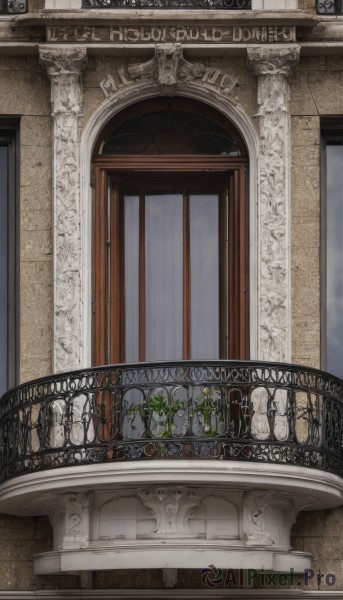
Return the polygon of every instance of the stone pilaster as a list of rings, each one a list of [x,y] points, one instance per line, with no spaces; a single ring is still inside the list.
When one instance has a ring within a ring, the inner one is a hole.
[[[49,47],[40,47],[40,61],[46,67],[51,84],[52,115],[54,119],[53,169],[54,258],[54,368],[55,372],[77,369],[82,366],[81,309],[81,242],[80,219],[80,168],[78,123],[82,102],[81,72],[87,61],[85,48]]]
[[[289,85],[288,80],[292,67],[298,63],[300,50],[297,46],[278,48],[253,47],[248,49],[248,63],[258,77],[258,108],[260,148],[259,159],[260,174],[259,189],[260,201],[259,224],[259,269],[258,278],[259,336],[258,359],[270,361],[290,361],[291,324],[290,311],[291,294],[290,281],[290,243],[289,236],[290,214],[290,133],[289,102]]]

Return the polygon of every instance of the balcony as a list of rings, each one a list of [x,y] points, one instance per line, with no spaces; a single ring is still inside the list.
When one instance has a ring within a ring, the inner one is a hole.
[[[109,366],[56,375],[24,384],[4,395],[1,401],[1,466],[0,511],[20,515],[48,514],[54,529],[54,550],[34,558],[35,573],[54,573],[87,570],[122,568],[202,568],[208,560],[220,568],[261,568],[282,571],[310,568],[311,555],[291,551],[290,530],[298,511],[335,507],[343,502],[343,382],[320,371],[298,366],[256,362],[184,362]]]

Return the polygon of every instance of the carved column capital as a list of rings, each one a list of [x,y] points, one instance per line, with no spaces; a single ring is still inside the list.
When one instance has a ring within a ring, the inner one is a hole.
[[[52,88],[52,98],[53,114],[70,112],[77,113],[81,113],[81,73],[87,63],[87,52],[85,48],[75,48],[53,47],[55,48],[41,46],[39,49],[40,59],[40,63],[46,67],[48,76],[51,82]]]
[[[256,75],[280,75],[289,76],[293,67],[298,63],[300,55],[300,48],[296,46],[290,47],[275,48],[257,47],[252,47],[247,49],[248,64]]]

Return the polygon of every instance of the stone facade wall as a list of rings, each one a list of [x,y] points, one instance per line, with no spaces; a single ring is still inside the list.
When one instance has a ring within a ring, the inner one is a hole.
[[[39,65],[37,57],[16,57],[0,56],[0,116],[20,116],[20,310],[20,380],[24,381],[51,373],[52,367],[52,217],[51,194],[51,130],[50,85],[45,72]],[[76,577],[34,577],[32,569],[32,555],[49,549],[52,545],[52,533],[46,518],[24,518],[0,515],[0,590],[49,589],[78,586],[80,580]]]
[[[316,4],[315,0],[298,0],[298,7],[299,9],[306,10],[310,12],[316,13],[316,11],[315,4]]]
[[[1,92],[0,97],[0,115],[21,115],[20,214],[20,258],[21,356],[20,377],[21,381],[52,373],[52,218],[51,195],[51,128],[50,85],[44,69],[39,68],[37,57],[0,57]],[[320,115],[343,114],[343,94],[338,75],[343,69],[343,59],[331,57],[302,58],[291,79],[292,153],[292,324],[293,337],[292,360],[297,363],[320,367],[320,272],[319,268],[320,232],[320,178],[319,151]],[[51,549],[51,531],[46,519],[10,517],[0,514],[0,589],[9,590],[70,588],[79,587],[79,578],[71,576],[41,577],[32,576],[31,554]],[[339,535],[343,519],[343,508],[334,510],[301,514],[293,530],[295,549],[314,553],[314,570],[336,573],[338,589],[343,589],[342,570],[343,541]],[[229,59],[203,59],[203,63],[220,69],[239,81],[232,94],[232,100],[240,105],[251,118],[256,114],[257,81],[242,56]],[[84,94],[83,115],[80,124],[82,128],[105,97],[99,83],[121,63],[134,62],[133,58],[120,60],[113,57],[91,57],[83,79]],[[163,584],[161,571],[137,574],[113,571],[95,574],[95,588],[124,587],[160,588]],[[186,587],[201,587],[199,572],[181,573],[179,585]],[[302,1],[300,8],[313,8],[314,2]],[[40,2],[31,2],[32,10],[40,8]]]
[[[292,77],[291,87],[292,143],[292,236],[292,362],[320,368],[320,117],[330,115],[343,115],[343,87],[339,74],[343,68],[343,58],[326,56],[302,58]],[[343,540],[340,534],[343,515],[343,508],[332,510],[301,513],[293,530],[295,550],[311,552],[314,557],[314,569],[318,572],[336,574],[337,581],[335,589],[343,590],[342,572]],[[327,586],[323,585],[322,590],[329,590]]]
[[[20,382],[51,373],[52,358],[52,228],[51,183],[51,127],[50,104],[50,86],[44,70],[40,68],[36,57],[1,57],[0,62],[1,91],[0,98],[0,114],[21,115],[20,130],[20,321]]]

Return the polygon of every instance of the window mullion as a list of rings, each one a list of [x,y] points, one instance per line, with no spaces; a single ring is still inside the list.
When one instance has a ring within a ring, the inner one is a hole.
[[[183,360],[190,360],[191,350],[191,281],[190,246],[190,212],[189,191],[185,189],[183,193]]]
[[[139,362],[145,361],[146,351],[146,280],[145,235],[145,196],[143,190],[140,190],[139,201]]]
[[[229,308],[228,289],[228,244],[229,240],[228,221],[228,205],[229,197],[228,188],[221,192],[219,204],[219,268],[220,272],[219,281],[220,288],[219,293],[219,300],[220,304],[219,311],[219,340],[220,346],[219,350],[221,359],[228,359],[228,353],[229,336],[228,327],[228,312]]]

